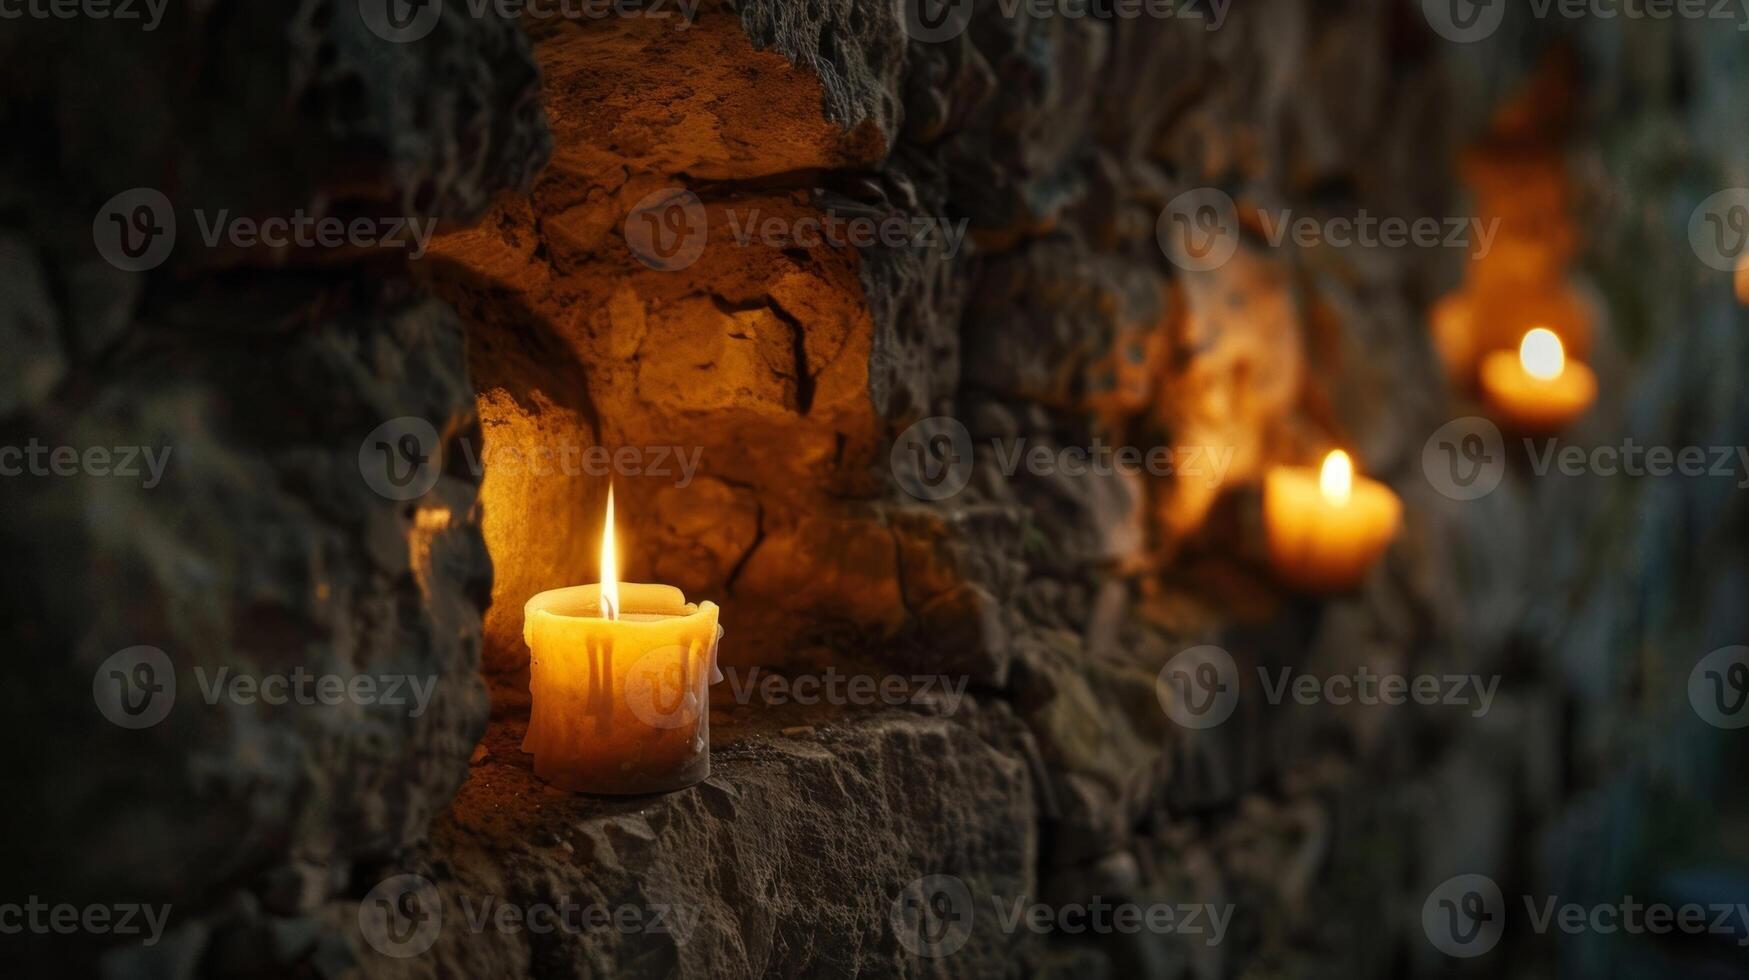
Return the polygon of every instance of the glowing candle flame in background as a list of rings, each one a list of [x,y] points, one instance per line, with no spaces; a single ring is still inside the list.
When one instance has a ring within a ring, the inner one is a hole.
[[[607,499],[600,560],[600,606],[603,619],[618,620],[620,604],[616,549],[615,545],[613,489],[610,483]]]
[[[1545,328],[1536,328],[1526,334],[1520,346],[1520,360],[1526,373],[1535,378],[1546,381],[1559,377],[1565,369],[1565,355],[1563,346],[1558,336],[1552,331]]]
[[[1323,464],[1320,476],[1320,490],[1325,499],[1330,503],[1338,506],[1345,505],[1349,500],[1352,492],[1353,474],[1353,466],[1349,456],[1343,450],[1335,450],[1328,454]]]

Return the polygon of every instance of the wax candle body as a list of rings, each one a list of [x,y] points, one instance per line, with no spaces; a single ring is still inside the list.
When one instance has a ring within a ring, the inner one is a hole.
[[[599,586],[589,585],[540,593],[525,605],[524,635],[531,651],[531,716],[523,751],[533,753],[536,773],[546,782],[571,791],[604,794],[642,794],[669,791],[699,782],[709,774],[708,684],[722,678],[715,667],[719,611],[713,603],[688,604],[680,590],[667,586],[621,583],[619,619],[602,618]]]
[[[1589,409],[1598,394],[1595,374],[1583,364],[1567,360],[1555,377],[1538,378],[1527,371],[1518,352],[1496,350],[1484,359],[1480,375],[1481,388],[1494,413],[1508,427],[1524,434],[1544,434],[1558,431],[1577,419]]]
[[[1277,467],[1265,477],[1264,510],[1271,561],[1278,575],[1290,585],[1312,592],[1344,591],[1358,585],[1397,532],[1402,506],[1393,491],[1376,481],[1355,475],[1347,499],[1333,502],[1321,489],[1319,471],[1305,467]]]

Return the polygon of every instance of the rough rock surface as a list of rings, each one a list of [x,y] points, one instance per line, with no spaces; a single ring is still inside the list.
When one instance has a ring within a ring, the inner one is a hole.
[[[20,654],[5,710],[25,722],[20,785],[53,805],[4,835],[9,893],[174,903],[171,938],[159,946],[53,943],[32,956],[166,975],[342,972],[356,961],[372,975],[1397,975],[1441,966],[1419,929],[1421,899],[1453,873],[1493,873],[1511,890],[1594,896],[1680,891],[1688,868],[1735,852],[1734,796],[1710,790],[1745,760],[1691,716],[1682,680],[1699,654],[1744,638],[1744,497],[1730,482],[1560,482],[1515,463],[1498,492],[1466,503],[1436,493],[1421,462],[1426,437],[1473,406],[1465,367],[1526,315],[1570,325],[1611,383],[1579,439],[1740,442],[1745,331],[1729,275],[1698,277],[1681,238],[1699,189],[1741,184],[1744,54],[1735,34],[1703,23],[1640,34],[1618,23],[1516,25],[1485,46],[1446,46],[1406,3],[1279,0],[1233,8],[1225,24],[1005,16],[989,3],[950,41],[907,41],[889,4],[747,0],[684,25],[629,16],[581,24],[448,16],[420,43],[382,42],[342,3],[189,5],[146,39],[52,21],[1,32],[0,442],[171,446],[162,491],[88,478],[0,480],[9,553],[3,634]],[[665,798],[602,803],[545,791],[516,749],[526,686],[518,612],[531,591],[593,579],[603,480],[506,464],[574,446],[699,449],[696,479],[626,478],[627,573],[723,600],[733,665],[943,672],[970,685],[957,713],[719,706],[712,779]],[[1355,594],[1318,601],[1282,595],[1259,563],[1255,479],[1339,442],[1405,498],[1406,528],[1378,574]],[[423,267],[346,252],[205,248],[187,231],[158,270],[124,274],[92,256],[91,215],[118,190],[158,185],[183,209],[482,219],[441,237]],[[1261,671],[1477,672],[1503,679],[1495,709],[1269,706],[1248,680],[1235,719],[1209,731],[1178,728],[1162,709],[1158,671],[1180,649],[1218,641],[1248,679]],[[1226,943],[1150,933],[1094,942],[978,927],[952,959],[913,956],[890,916],[908,882],[957,875],[975,897],[1232,904]],[[194,669],[417,673],[438,692],[420,717],[364,705],[328,713],[200,703]],[[1282,215],[1463,214],[1464,187],[1505,227],[1496,254],[1269,243]],[[1004,473],[991,438],[1046,446],[1215,444],[1233,454],[1218,474]],[[697,914],[693,936],[468,928],[483,903],[554,904],[564,896],[608,906],[670,904]],[[164,648],[185,692],[166,724],[127,732],[92,711],[92,675],[111,653],[138,643]],[[1178,193],[1208,186],[1230,194],[1246,227],[1240,257],[1214,273],[1182,273],[1160,251],[1155,220]],[[408,414],[435,426],[447,466],[430,494],[410,504],[372,493],[357,466],[366,432]],[[887,452],[911,421],[942,414],[962,422],[979,447],[963,492],[938,502],[906,497]],[[962,247],[738,242],[754,211],[785,226],[829,216],[965,221]],[[385,956],[362,933],[380,882],[405,873],[433,882],[446,924],[424,954]],[[627,246],[640,201],[685,189],[696,195],[705,230],[683,269],[653,267]],[[1578,941],[1582,962],[1715,966],[1720,953]],[[1535,968],[1548,948],[1528,940],[1510,954]]]

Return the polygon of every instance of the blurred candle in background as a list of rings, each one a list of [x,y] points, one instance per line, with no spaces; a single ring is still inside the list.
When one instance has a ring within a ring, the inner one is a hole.
[[[1401,502],[1389,488],[1375,480],[1356,475],[1349,455],[1336,449],[1327,455],[1320,468],[1277,466],[1266,475],[1264,491],[1264,516],[1272,564],[1278,576],[1287,584],[1309,592],[1334,592],[1352,589],[1360,583],[1396,534],[1401,518]]]
[[[1567,360],[1563,343],[1553,331],[1539,327],[1526,333],[1517,352],[1495,351],[1483,361],[1480,377],[1482,392],[1497,418],[1508,427],[1525,434],[1541,434],[1559,431],[1584,414],[1597,398],[1597,383],[1594,373],[1585,365]]]

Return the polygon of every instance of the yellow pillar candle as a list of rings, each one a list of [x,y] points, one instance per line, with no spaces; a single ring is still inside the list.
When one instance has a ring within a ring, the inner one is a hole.
[[[1584,414],[1594,402],[1598,391],[1595,374],[1583,364],[1568,361],[1560,338],[1547,328],[1535,328],[1525,335],[1517,352],[1497,351],[1487,355],[1482,364],[1480,377],[1481,389],[1497,417],[1508,427],[1527,435],[1557,432]]]
[[[1401,519],[1401,502],[1389,488],[1375,480],[1355,476],[1349,455],[1339,450],[1329,453],[1319,471],[1306,467],[1276,467],[1265,476],[1264,515],[1272,564],[1279,577],[1291,586],[1313,592],[1340,592],[1358,585],[1396,534]]]
[[[533,754],[536,775],[552,785],[575,792],[630,795],[672,791],[702,781],[710,773],[708,685],[722,679],[715,662],[719,634],[718,607],[710,602],[688,603],[680,589],[662,585],[618,583],[613,552],[611,489],[603,548],[603,583],[547,591],[534,596],[525,606],[524,637],[531,650],[531,715],[522,751]]]

